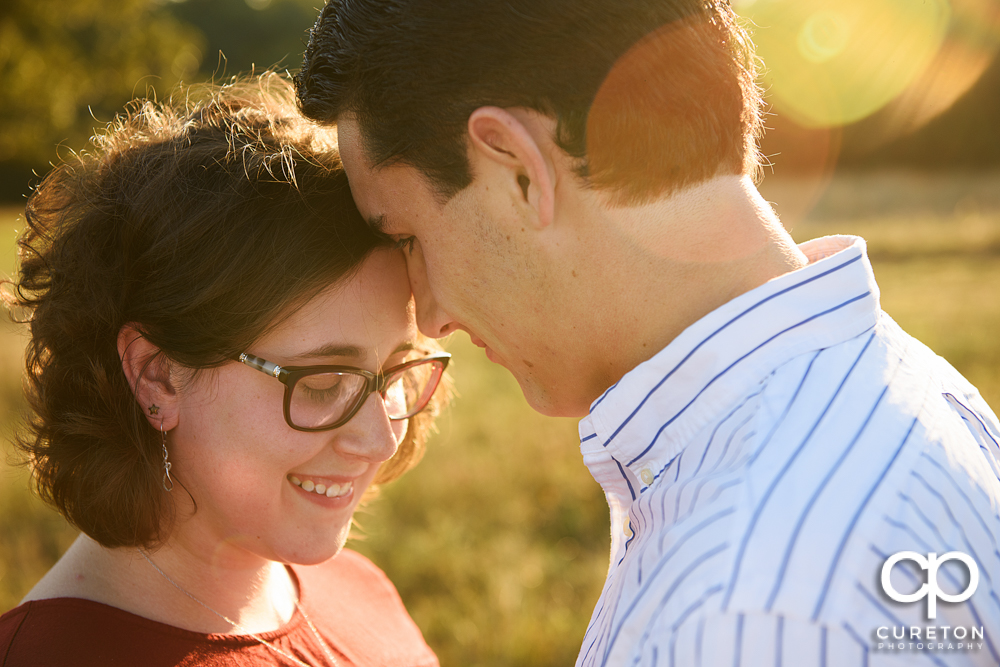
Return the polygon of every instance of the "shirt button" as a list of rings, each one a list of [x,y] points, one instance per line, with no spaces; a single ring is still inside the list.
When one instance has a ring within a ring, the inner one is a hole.
[[[649,485],[653,482],[654,476],[651,470],[645,467],[640,473],[640,477],[644,484]]]

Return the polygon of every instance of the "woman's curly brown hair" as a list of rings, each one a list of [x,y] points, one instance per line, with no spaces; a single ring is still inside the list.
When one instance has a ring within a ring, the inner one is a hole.
[[[268,73],[222,86],[184,90],[181,103],[137,102],[93,141],[93,151],[75,154],[47,174],[28,200],[25,215],[27,227],[20,239],[20,274],[8,299],[11,309],[29,322],[31,337],[26,353],[26,394],[34,415],[15,441],[31,468],[36,491],[76,526],[105,547],[152,546],[167,537],[173,518],[161,484],[160,434],[147,422],[126,378],[116,344],[120,329],[131,323],[171,361],[194,370],[220,366],[248,348],[297,307],[333,283],[351,276],[371,251],[382,244],[357,212],[337,153],[335,132],[317,127],[297,114],[291,85],[278,74]],[[417,461],[441,399],[413,419],[396,456],[380,469],[377,484],[398,477]]]

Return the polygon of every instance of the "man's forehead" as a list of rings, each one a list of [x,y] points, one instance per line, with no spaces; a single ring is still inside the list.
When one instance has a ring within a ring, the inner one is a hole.
[[[346,166],[349,162],[353,166],[368,166],[362,144],[360,127],[352,114],[342,114],[337,121],[337,134],[340,155]]]
[[[373,165],[364,146],[360,124],[351,114],[345,114],[338,118],[338,135],[341,157],[356,205],[370,228],[377,232],[388,235],[396,233],[401,226],[407,228],[431,208],[436,209],[441,207],[433,187],[425,176],[416,167],[401,161],[391,161],[385,164]]]
[[[385,226],[385,217],[377,202],[378,186],[372,182],[375,176],[370,167],[360,140],[360,129],[352,114],[344,114],[338,118],[337,126],[339,151],[341,160],[349,181],[353,197],[359,210],[371,227],[377,231],[382,231]]]

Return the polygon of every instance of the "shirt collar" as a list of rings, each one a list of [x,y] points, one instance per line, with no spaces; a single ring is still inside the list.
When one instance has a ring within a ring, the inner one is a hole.
[[[807,266],[772,280],[732,300],[691,325],[658,354],[631,370],[592,404],[590,414],[580,422],[581,451],[593,475],[609,493],[634,496],[649,483],[650,476],[679,454],[692,438],[783,363],[800,354],[828,347],[855,337],[874,326],[879,314],[879,293],[866,252],[865,241],[859,237],[831,236],[803,243],[799,247],[810,261]]]

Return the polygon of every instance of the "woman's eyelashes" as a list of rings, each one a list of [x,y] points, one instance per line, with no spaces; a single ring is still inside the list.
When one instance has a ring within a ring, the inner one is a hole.
[[[416,242],[416,238],[412,236],[403,237],[397,238],[394,243],[394,247],[397,249],[404,250],[408,255],[412,255],[414,243]]]
[[[303,393],[310,401],[327,402],[338,399],[348,393],[347,385],[348,381],[344,376],[332,374],[321,374],[310,376],[299,382]]]

